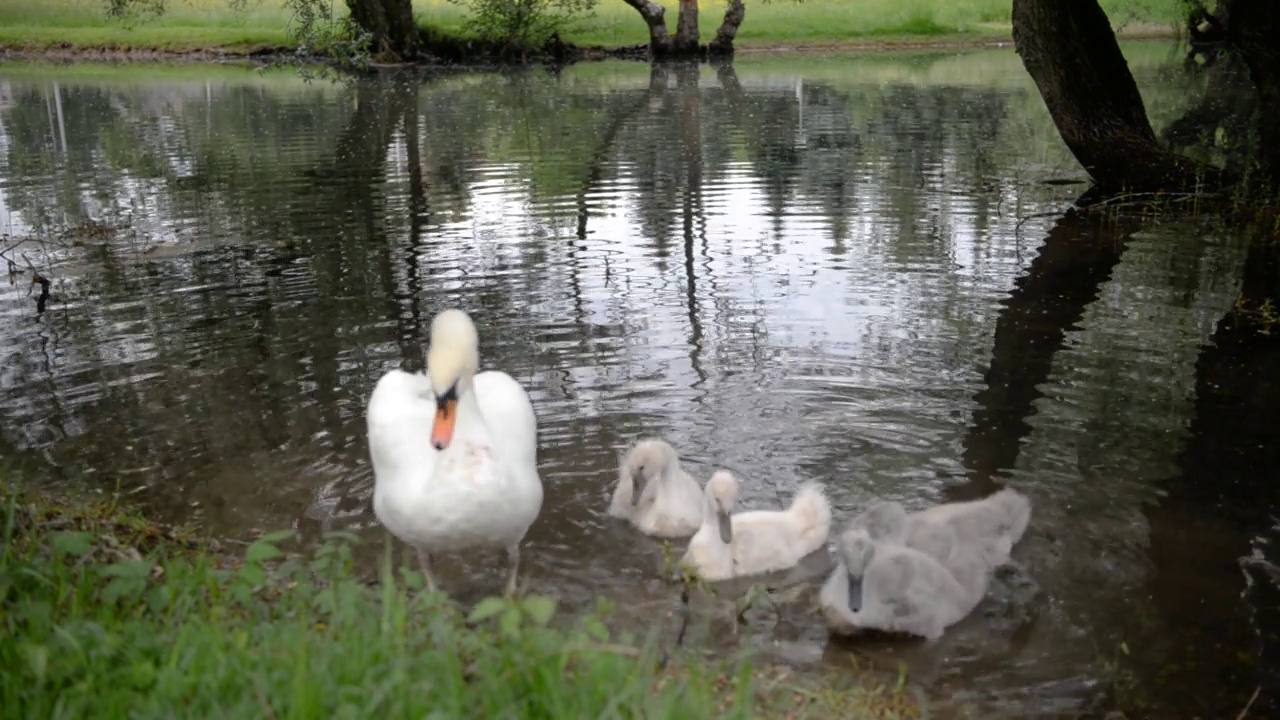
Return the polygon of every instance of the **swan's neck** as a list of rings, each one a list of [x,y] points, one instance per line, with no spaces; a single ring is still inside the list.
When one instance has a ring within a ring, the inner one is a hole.
[[[488,440],[488,428],[479,406],[473,382],[466,382],[464,391],[460,392],[458,397],[457,416],[455,428],[455,434],[476,439]]]

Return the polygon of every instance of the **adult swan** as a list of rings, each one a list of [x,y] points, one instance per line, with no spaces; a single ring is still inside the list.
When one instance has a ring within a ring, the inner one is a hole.
[[[466,313],[451,308],[436,315],[431,325],[426,375],[391,370],[378,381],[367,406],[368,439],[375,480],[373,505],[377,518],[392,534],[416,549],[429,591],[437,588],[431,573],[431,555],[483,547],[506,548],[510,565],[506,594],[515,592],[519,561],[519,544],[542,508],[543,490],[536,463],[536,420],[529,396],[518,382],[504,372],[491,370],[477,374],[479,358],[477,329]]]

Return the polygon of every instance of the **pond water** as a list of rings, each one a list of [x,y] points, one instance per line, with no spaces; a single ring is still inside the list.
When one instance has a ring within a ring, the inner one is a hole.
[[[1063,215],[1083,181],[1012,49],[979,53],[741,59],[732,71],[604,62],[562,70],[388,77],[345,85],[229,67],[0,65],[0,250],[52,281],[46,302],[21,274],[0,292],[0,454],[36,459],[44,482],[123,491],[163,518],[192,521],[233,542],[279,527],[357,532],[371,573],[387,538],[373,516],[363,408],[376,379],[391,367],[421,368],[429,318],[447,305],[471,311],[482,331],[482,364],[507,370],[529,388],[539,417],[544,506],[526,541],[523,579],[573,607],[610,597],[637,623],[667,622],[675,590],[659,579],[660,546],[605,516],[620,451],[643,433],[667,437],[700,479],[722,466],[740,474],[743,507],[779,507],[806,478],[825,480],[840,524],[877,497],[921,507],[1014,486],[1034,501],[1033,524],[1013,555],[1040,592],[1018,595],[1004,578],[987,602],[939,641],[831,642],[805,594],[726,641],[764,648],[804,667],[846,663],[853,653],[891,670],[900,662],[938,699],[937,715],[1070,717],[1115,703],[1155,717],[1233,717],[1276,668],[1275,508],[1260,487],[1272,483],[1276,466],[1258,464],[1256,447],[1276,445],[1275,413],[1240,414],[1204,396],[1218,385],[1197,380],[1197,360],[1239,294],[1247,240],[1193,224],[1083,220]],[[1196,88],[1164,44],[1126,47],[1157,130],[1186,108]],[[440,581],[465,599],[499,590],[505,565],[497,553],[480,564],[442,557]]]

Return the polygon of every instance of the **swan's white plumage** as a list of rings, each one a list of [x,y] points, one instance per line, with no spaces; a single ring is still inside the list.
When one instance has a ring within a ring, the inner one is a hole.
[[[806,556],[825,546],[831,524],[831,508],[820,484],[810,482],[801,486],[788,509],[779,511],[754,510],[731,515],[737,492],[736,479],[727,471],[717,471],[704,489],[705,502],[703,520],[681,561],[681,565],[709,582],[782,570],[795,566]],[[725,531],[732,535],[727,543],[724,538]],[[722,522],[727,522],[729,528],[722,528]]]
[[[695,533],[701,524],[703,515],[703,490],[696,480],[684,470],[674,449],[669,443],[657,438],[648,438],[637,441],[620,460],[618,481],[613,494],[609,510],[610,515],[628,520],[646,534],[664,538],[687,537]],[[637,484],[642,488],[637,499],[635,492]]]
[[[851,528],[842,533],[837,544],[838,564],[819,593],[819,603],[829,628],[836,634],[853,635],[868,629],[917,635],[931,640],[940,637],[946,628],[968,615],[985,595],[989,576],[985,561],[972,550],[957,544],[953,530],[945,526],[934,526],[923,532],[922,537],[932,552],[951,558],[952,565],[960,571],[954,573],[927,553],[904,545],[874,541],[861,528]],[[851,587],[860,595],[851,606]]]
[[[474,327],[464,313],[450,310],[438,315],[432,326],[432,340],[426,375],[391,370],[378,381],[367,407],[368,440],[375,478],[374,511],[380,522],[395,536],[418,549],[424,558],[432,553],[457,551],[477,547],[507,548],[514,568],[518,558],[518,545],[541,510],[543,490],[536,463],[536,420],[529,396],[516,380],[501,371],[474,372],[479,359]],[[452,441],[442,450],[432,445],[432,431],[437,409],[436,397],[455,385],[458,399]]]

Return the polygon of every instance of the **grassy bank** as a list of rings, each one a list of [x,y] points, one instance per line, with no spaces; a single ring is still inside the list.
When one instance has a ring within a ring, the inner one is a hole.
[[[472,608],[460,608],[442,596],[421,592],[420,576],[410,571],[393,573],[387,560],[377,588],[353,580],[349,538],[336,537],[306,557],[283,554],[287,534],[268,535],[232,558],[182,532],[153,525],[127,509],[100,499],[55,500],[45,495],[20,492],[0,484],[0,667],[0,707],[5,717],[259,717],[566,718],[918,717],[901,689],[831,692],[795,685],[775,668],[753,669],[748,663],[710,663],[679,655],[659,670],[657,643],[611,634],[600,615],[562,621],[551,598],[489,599]]]
[[[106,19],[103,0],[8,0],[0,5],[0,46],[35,50],[58,47],[120,50],[135,49],[179,52],[209,50],[237,53],[287,45],[289,14],[282,0],[250,0],[242,11],[234,9],[228,0],[166,0],[169,9],[160,17],[140,17],[127,21]],[[807,0],[803,2],[749,2],[746,20],[738,36],[740,48],[858,45],[906,41],[943,42],[1008,39],[1010,3],[1005,0]],[[593,16],[582,19],[565,39],[579,45],[621,46],[647,43],[646,27],[636,12],[620,0],[601,0]],[[1180,5],[1172,0],[1101,0],[1116,27],[1129,32],[1171,31],[1179,19]],[[446,30],[460,30],[467,9],[444,0],[414,0],[418,21]],[[700,28],[707,41],[713,36],[725,8],[722,0],[703,1]],[[668,7],[668,24],[674,26],[676,0],[659,0]]]

